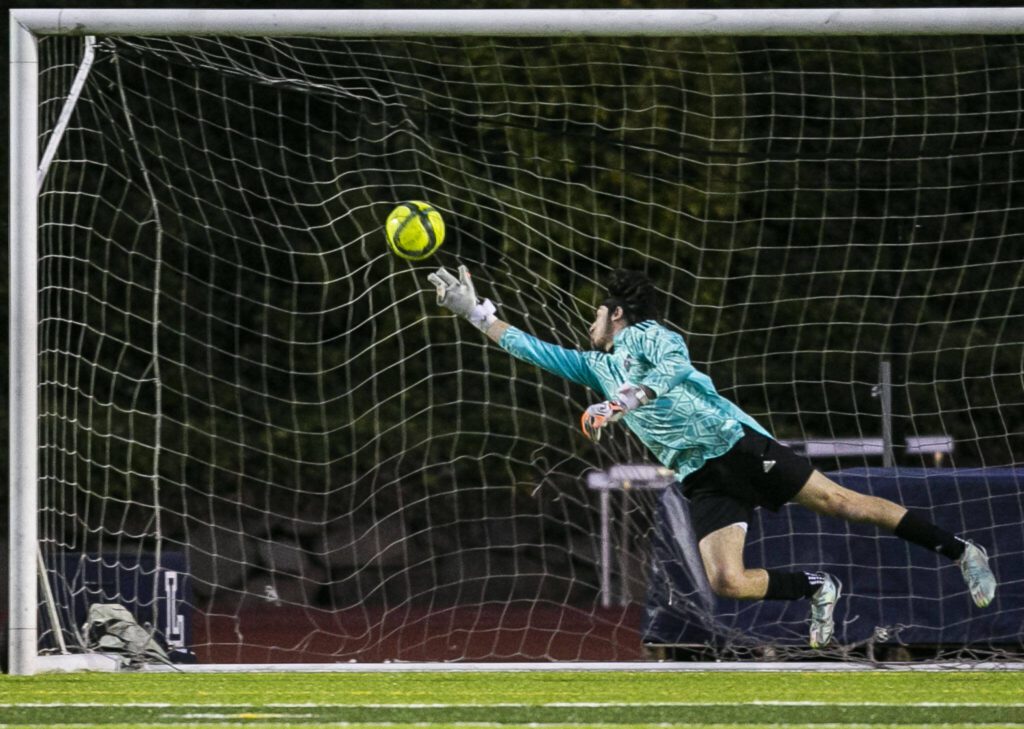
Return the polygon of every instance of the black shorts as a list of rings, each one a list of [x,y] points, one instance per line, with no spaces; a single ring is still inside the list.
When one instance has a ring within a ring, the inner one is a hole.
[[[809,461],[793,452],[790,448],[744,425],[744,436],[726,453],[710,460],[683,480],[682,488],[690,503],[691,520],[698,542],[712,532],[738,522],[750,522],[754,508],[760,506],[776,511],[793,498],[806,483],[814,469]]]

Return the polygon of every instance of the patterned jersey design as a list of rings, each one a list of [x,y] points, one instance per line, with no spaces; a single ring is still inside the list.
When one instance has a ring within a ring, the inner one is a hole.
[[[724,454],[743,436],[742,424],[770,437],[768,432],[740,408],[717,392],[710,378],[693,367],[683,337],[654,321],[646,321],[625,328],[615,336],[613,352],[577,351],[542,341],[514,327],[509,327],[500,340],[500,346],[517,358],[590,388],[606,399],[613,399],[624,383],[643,385],[654,391],[657,397],[648,404],[626,414],[622,421],[632,430],[662,464],[674,470],[679,481],[698,469],[708,460]]]

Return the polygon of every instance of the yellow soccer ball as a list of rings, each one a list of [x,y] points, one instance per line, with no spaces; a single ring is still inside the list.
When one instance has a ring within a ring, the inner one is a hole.
[[[445,227],[442,215],[433,207],[424,201],[408,201],[398,204],[386,218],[385,231],[388,244],[392,251],[401,258],[416,261],[423,260],[431,256],[443,242],[445,234]]]

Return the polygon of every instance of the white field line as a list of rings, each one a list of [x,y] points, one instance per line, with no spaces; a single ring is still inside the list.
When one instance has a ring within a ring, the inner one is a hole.
[[[729,672],[784,673],[913,672],[1024,671],[1024,662],[951,662],[918,664],[884,663],[879,664],[795,662],[734,663],[680,662],[647,662],[473,663],[438,662],[279,664],[207,664],[149,665],[142,668],[141,673],[423,673],[483,673],[504,672],[527,673],[635,672],[642,673],[680,673]],[[59,665],[60,657],[50,657]]]
[[[473,727],[505,727],[509,729],[521,727],[532,729],[539,727],[607,727],[614,729],[622,727],[621,723],[607,724],[591,721],[578,723],[562,722],[551,723],[535,722],[512,724],[501,722],[457,722],[443,721],[444,726]],[[439,722],[334,721],[329,720],[330,727],[437,727]],[[934,729],[938,727],[955,727],[959,729],[968,726],[999,727],[1009,729],[1018,729],[1023,725],[1018,722],[989,722],[975,725],[958,722],[930,722],[926,724],[900,724],[900,729]],[[878,723],[817,722],[813,723],[789,723],[787,727],[811,729],[877,729]],[[0,729],[54,729],[52,724],[0,724]],[[721,728],[734,727],[741,729],[776,729],[780,725],[752,724],[720,724]],[[191,723],[183,725],[165,720],[157,723],[132,723],[133,727],[155,727],[195,726]],[[94,729],[98,727],[107,728],[109,724],[75,724],[60,724],[61,729]],[[216,727],[246,727],[250,729],[254,726],[252,720],[239,722],[217,721]],[[685,727],[688,723],[676,721],[672,722],[642,723],[643,726],[660,727]]]

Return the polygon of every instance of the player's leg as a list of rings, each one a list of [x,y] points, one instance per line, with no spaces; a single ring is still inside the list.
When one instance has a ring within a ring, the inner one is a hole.
[[[757,505],[777,510],[794,496],[806,482],[813,469],[808,462],[761,433],[746,428],[745,436],[725,455],[711,461],[692,478],[684,482],[691,505],[691,517],[702,557],[712,588],[719,595],[742,599],[797,600],[811,598],[811,619],[810,642],[813,647],[823,646],[831,639],[834,625],[832,615],[841,591],[840,581],[823,572],[791,572],[745,568],[742,555],[746,536],[745,527]]]
[[[746,522],[738,522],[718,529],[702,538],[698,545],[711,588],[718,596],[736,599],[753,600],[770,599],[793,600],[811,597],[818,591],[826,576],[822,573],[788,572],[746,567],[743,560],[743,552],[748,526]]]
[[[795,600],[805,598],[811,598],[810,645],[815,648],[823,647],[830,641],[834,632],[833,612],[841,593],[841,584],[832,576],[823,572],[787,572],[746,567],[742,559],[747,527],[746,522],[739,522],[718,529],[703,537],[698,546],[712,590],[719,596],[737,599],[756,600],[764,599]]]
[[[757,600],[765,598],[768,586],[768,572],[763,569],[747,569],[743,562],[743,551],[747,529],[747,522],[738,522],[718,529],[701,539],[698,545],[710,586],[718,596],[738,599]]]
[[[990,568],[985,550],[972,542],[962,539],[932,523],[921,515],[889,500],[853,491],[834,482],[816,469],[792,500],[818,513],[860,523],[870,523],[892,532],[898,537],[945,556],[957,563],[960,567],[974,602],[980,607],[987,606],[994,597],[996,581]]]
[[[817,513],[843,519],[851,522],[870,523],[894,532],[909,510],[887,499],[860,493],[844,487],[828,478],[819,471],[814,470],[803,487],[799,490],[793,500]]]
[[[721,597],[750,600],[769,599],[798,599],[810,596],[815,591],[806,573],[786,573],[761,569],[749,569],[744,565],[743,554],[748,525],[753,513],[753,507],[735,496],[724,493],[721,488],[698,488],[690,493],[690,515],[702,560],[712,590]],[[717,474],[723,478],[728,475],[725,470]]]
[[[767,599],[794,600],[811,597],[818,591],[825,578],[824,572],[787,572],[746,567],[742,558],[748,524],[744,522],[737,522],[718,529],[700,538],[698,545],[711,588],[719,596],[737,599],[754,600]]]

